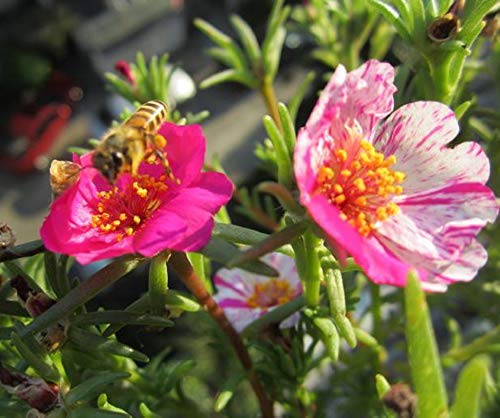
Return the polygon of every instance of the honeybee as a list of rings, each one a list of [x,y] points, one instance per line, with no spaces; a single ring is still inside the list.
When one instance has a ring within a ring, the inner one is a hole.
[[[154,154],[164,166],[169,177],[174,179],[163,149],[166,144],[166,140],[162,136],[157,134],[157,130],[166,119],[168,110],[167,104],[159,100],[152,100],[143,104],[123,123],[118,127],[110,130],[104,135],[94,151],[92,158],[93,166],[99,170],[112,184],[121,172],[131,172],[133,175],[137,173],[140,163]]]

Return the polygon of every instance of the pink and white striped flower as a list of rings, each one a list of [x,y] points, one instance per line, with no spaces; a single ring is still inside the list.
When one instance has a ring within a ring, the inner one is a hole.
[[[296,268],[294,258],[278,253],[264,255],[261,259],[281,273],[279,277],[272,278],[259,275],[239,269],[222,269],[217,272],[214,279],[218,292],[214,295],[214,299],[224,310],[226,315],[236,330],[240,332],[252,322],[277,307],[301,295],[302,287]],[[297,323],[299,316],[296,313],[281,323],[281,328],[288,328],[293,326]]]
[[[299,132],[294,157],[294,168],[302,204],[306,207],[310,215],[325,232],[331,244],[341,252],[351,254],[370,279],[376,283],[404,286],[410,267],[417,270],[426,290],[444,291],[449,283],[471,280],[487,260],[487,253],[475,237],[487,222],[494,222],[499,210],[493,192],[485,184],[489,176],[489,160],[476,142],[465,142],[453,148],[446,147],[459,133],[458,122],[452,110],[439,102],[421,101],[402,106],[384,120],[393,111],[394,70],[391,65],[372,60],[348,74],[343,66],[339,66],[321,95],[305,127]]]

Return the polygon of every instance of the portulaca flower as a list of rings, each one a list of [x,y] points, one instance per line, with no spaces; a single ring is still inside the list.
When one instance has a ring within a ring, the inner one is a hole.
[[[301,295],[302,287],[296,268],[294,258],[278,253],[266,254],[261,259],[279,272],[281,276],[272,278],[259,275],[239,269],[222,269],[217,272],[214,279],[218,291],[213,297],[224,310],[227,317],[235,329],[240,332],[252,322],[268,312],[281,305],[288,302]],[[281,323],[281,327],[286,328],[294,326],[298,320],[298,314],[294,314]]]
[[[487,260],[487,253],[476,237],[482,228],[497,217],[498,209],[494,194],[485,184],[490,174],[488,158],[476,142],[466,142],[451,148],[446,146],[459,132],[458,121],[450,108],[438,102],[422,101],[402,106],[384,120],[393,111],[394,70],[391,65],[372,60],[348,74],[343,66],[339,66],[321,95],[304,128],[299,132],[294,157],[294,169],[302,203],[307,209],[309,214],[324,231],[331,244],[341,252],[351,254],[370,279],[376,283],[404,286],[410,269],[416,269],[426,290],[444,291],[449,283],[471,280]]]

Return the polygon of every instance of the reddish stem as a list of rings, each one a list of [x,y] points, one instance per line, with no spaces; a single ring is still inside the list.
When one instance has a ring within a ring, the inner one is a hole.
[[[254,370],[251,359],[243,342],[239,335],[228,320],[223,310],[207,291],[203,283],[194,271],[187,257],[184,253],[173,253],[169,263],[174,270],[180,277],[183,282],[190,291],[197,299],[199,303],[203,305],[227,336],[233,346],[240,361],[247,373],[251,385],[258,399],[263,418],[274,418],[273,407],[272,403],[268,398]]]

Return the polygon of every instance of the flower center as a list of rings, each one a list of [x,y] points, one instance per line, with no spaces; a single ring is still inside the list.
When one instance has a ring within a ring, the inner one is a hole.
[[[94,212],[91,217],[90,225],[94,228],[98,228],[101,233],[116,233],[116,237],[117,241],[121,241],[125,236],[130,236],[135,233],[160,205],[161,201],[160,197],[168,188],[165,182],[166,178],[164,175],[157,179],[148,175],[136,175],[124,186],[121,187],[113,186],[112,190],[99,192],[94,203]]]
[[[247,306],[254,308],[267,308],[283,304],[294,298],[294,291],[290,285],[285,279],[273,278],[264,283],[255,284],[253,294],[248,297],[247,302]]]
[[[378,221],[383,221],[398,212],[399,208],[391,199],[396,195],[400,195],[403,191],[401,184],[405,178],[405,174],[399,171],[395,171],[390,168],[396,163],[396,157],[392,155],[386,158],[382,153],[376,152],[372,144],[365,140],[356,141],[349,150],[341,148],[335,150],[330,160],[320,167],[316,179],[316,191],[325,195],[330,203],[338,207],[341,213],[340,217],[356,228],[363,235],[368,237]]]

